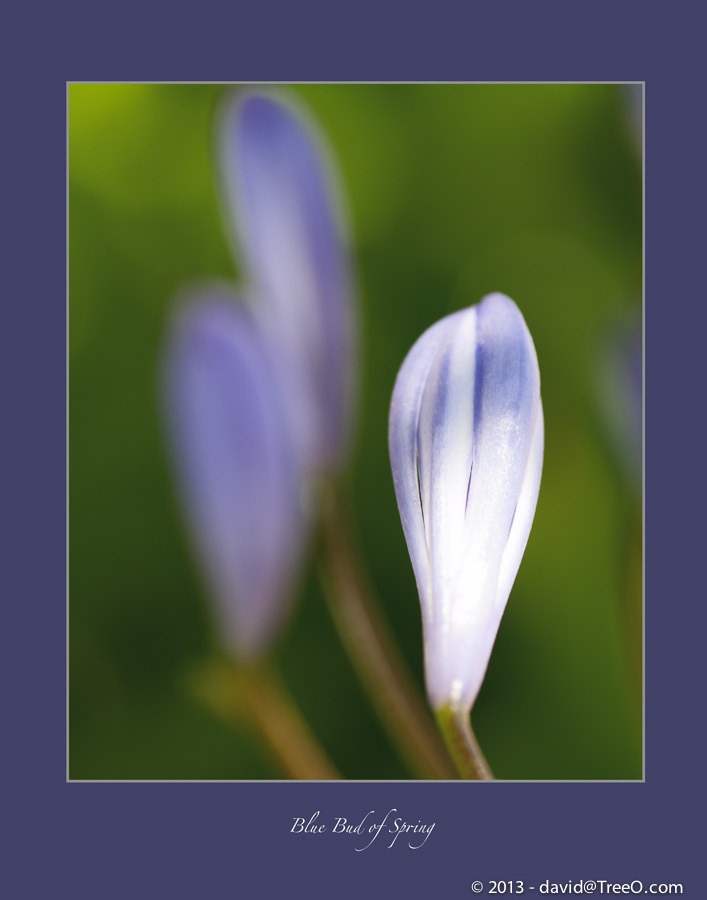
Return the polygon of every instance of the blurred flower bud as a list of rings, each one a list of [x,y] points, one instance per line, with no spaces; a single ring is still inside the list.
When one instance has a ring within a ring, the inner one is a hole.
[[[643,145],[643,85],[639,83],[629,83],[621,85],[621,101],[624,109],[626,126],[630,139],[640,161],[642,161]]]
[[[193,298],[176,309],[167,342],[163,389],[172,454],[185,513],[202,570],[214,603],[220,636],[237,657],[253,657],[266,647],[280,624],[293,593],[293,584],[304,534],[299,505],[299,472],[283,408],[280,381],[270,352],[249,316],[226,291],[212,290]]]
[[[628,480],[640,492],[642,480],[643,430],[643,361],[642,330],[640,322],[608,324],[601,336],[598,372],[600,401],[607,430],[617,457]]]
[[[288,401],[300,446],[314,469],[333,470],[341,463],[348,444],[353,389],[354,323],[352,304],[352,284],[348,248],[328,159],[309,119],[300,110],[270,94],[246,94],[227,105],[222,121],[221,155],[227,211],[250,273],[255,315],[263,332],[285,367]]]
[[[500,623],[527,542],[534,515],[541,477],[544,437],[538,364],[532,339],[523,318],[513,301],[500,294],[491,294],[477,305],[448,316],[429,328],[411,348],[398,374],[390,408],[389,443],[395,492],[421,601],[428,696],[436,711],[448,706],[469,711],[480,689]]]

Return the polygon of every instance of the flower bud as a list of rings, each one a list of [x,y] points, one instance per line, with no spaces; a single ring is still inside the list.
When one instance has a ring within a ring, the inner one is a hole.
[[[213,290],[200,294],[178,308],[171,324],[165,359],[163,389],[172,454],[184,509],[199,562],[214,605],[221,638],[238,657],[255,656],[268,646],[289,605],[303,538],[303,525],[299,501],[299,472],[283,404],[280,381],[272,354],[249,316],[226,291]]]
[[[285,368],[297,437],[312,469],[333,470],[340,464],[348,444],[353,388],[354,325],[349,255],[331,170],[324,148],[308,118],[298,109],[270,94],[246,94],[228,105],[222,119],[221,159],[227,211],[250,276],[254,315]]]
[[[389,444],[395,492],[421,601],[427,688],[432,707],[470,709],[480,689],[505,606],[527,542],[534,515],[541,476],[544,437],[538,364],[532,339],[523,318],[513,301],[501,294],[491,294],[474,306],[448,316],[429,328],[411,348],[398,374],[390,407]]]

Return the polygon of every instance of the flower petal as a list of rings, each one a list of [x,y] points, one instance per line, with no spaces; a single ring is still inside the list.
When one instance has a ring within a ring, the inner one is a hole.
[[[180,308],[173,322],[165,361],[164,396],[175,465],[189,525],[204,575],[213,596],[222,636],[239,655],[255,655],[265,646],[279,624],[292,594],[292,581],[301,543],[302,525],[299,509],[297,464],[287,429],[275,365],[252,320],[225,291],[202,292]]]
[[[434,616],[437,624],[450,622],[453,611],[447,608],[464,554],[465,521],[467,490],[473,459],[474,395],[477,309],[471,308],[447,317],[447,333],[430,369],[423,394],[417,431],[420,493],[431,566]]]
[[[517,557],[513,578],[509,579],[513,561],[502,567],[525,477],[540,404],[539,370],[533,342],[517,306],[505,295],[496,294],[485,297],[478,307],[478,318],[473,443],[473,472],[470,480],[464,530],[464,555],[450,601],[452,612],[448,626],[448,638],[439,652],[445,657],[446,682],[456,685],[455,694],[461,689],[461,703],[471,707],[479,691],[513,580],[520,562]],[[518,521],[521,532],[524,522],[522,518]]]
[[[389,448],[394,486],[403,529],[422,604],[423,619],[431,619],[431,580],[429,554],[420,497],[417,438],[422,400],[430,370],[446,341],[452,326],[451,316],[432,325],[416,342],[408,353],[397,376],[391,401],[389,419]]]
[[[507,601],[525,551],[535,514],[541,479],[544,451],[544,423],[542,406],[539,402],[534,431],[525,473],[500,569],[497,599],[497,604],[502,610]]]
[[[290,369],[288,380],[301,405],[297,418],[301,425],[301,434],[316,465],[336,465],[347,442],[352,395],[353,326],[351,304],[351,279],[348,254],[332,186],[332,177],[324,150],[306,116],[270,94],[247,94],[228,107],[223,120],[222,160],[228,209],[245,256],[257,296],[256,313],[266,334]]]

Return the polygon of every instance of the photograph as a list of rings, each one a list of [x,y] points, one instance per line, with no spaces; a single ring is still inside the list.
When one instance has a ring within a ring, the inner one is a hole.
[[[67,85],[68,781],[128,782],[413,781],[642,782],[644,771],[644,318],[643,83],[338,83],[72,82]],[[313,827],[306,803],[291,816]]]

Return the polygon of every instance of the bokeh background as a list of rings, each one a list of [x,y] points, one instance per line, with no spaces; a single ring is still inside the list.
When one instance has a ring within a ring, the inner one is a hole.
[[[640,333],[642,225],[640,141],[635,89],[614,85],[313,85],[288,88],[316,115],[338,163],[350,217],[359,291],[362,353],[357,435],[348,479],[355,521],[370,576],[405,657],[422,688],[422,645],[418,599],[395,503],[387,451],[387,412],[394,379],[406,351],[431,322],[496,290],[518,302],[534,338],[540,363],[546,426],[545,465],[535,523],[474,714],[475,730],[497,777],[526,779],[630,779],[642,777],[640,470],[621,431],[640,401],[626,386],[614,352],[616,334]],[[157,399],[157,368],[166,319],[176,294],[188,283],[214,277],[242,281],[242,267],[229,248],[215,177],[214,116],[225,86],[78,84],[69,88],[70,337],[70,777],[74,779],[275,779],[281,774],[246,727],[226,726],[200,705],[189,686],[192,672],[211,658],[215,644],[207,603],[182,525],[168,467]],[[328,618],[313,557],[304,573],[295,610],[275,649],[278,666],[322,742],[347,779],[410,778],[371,711]]]

